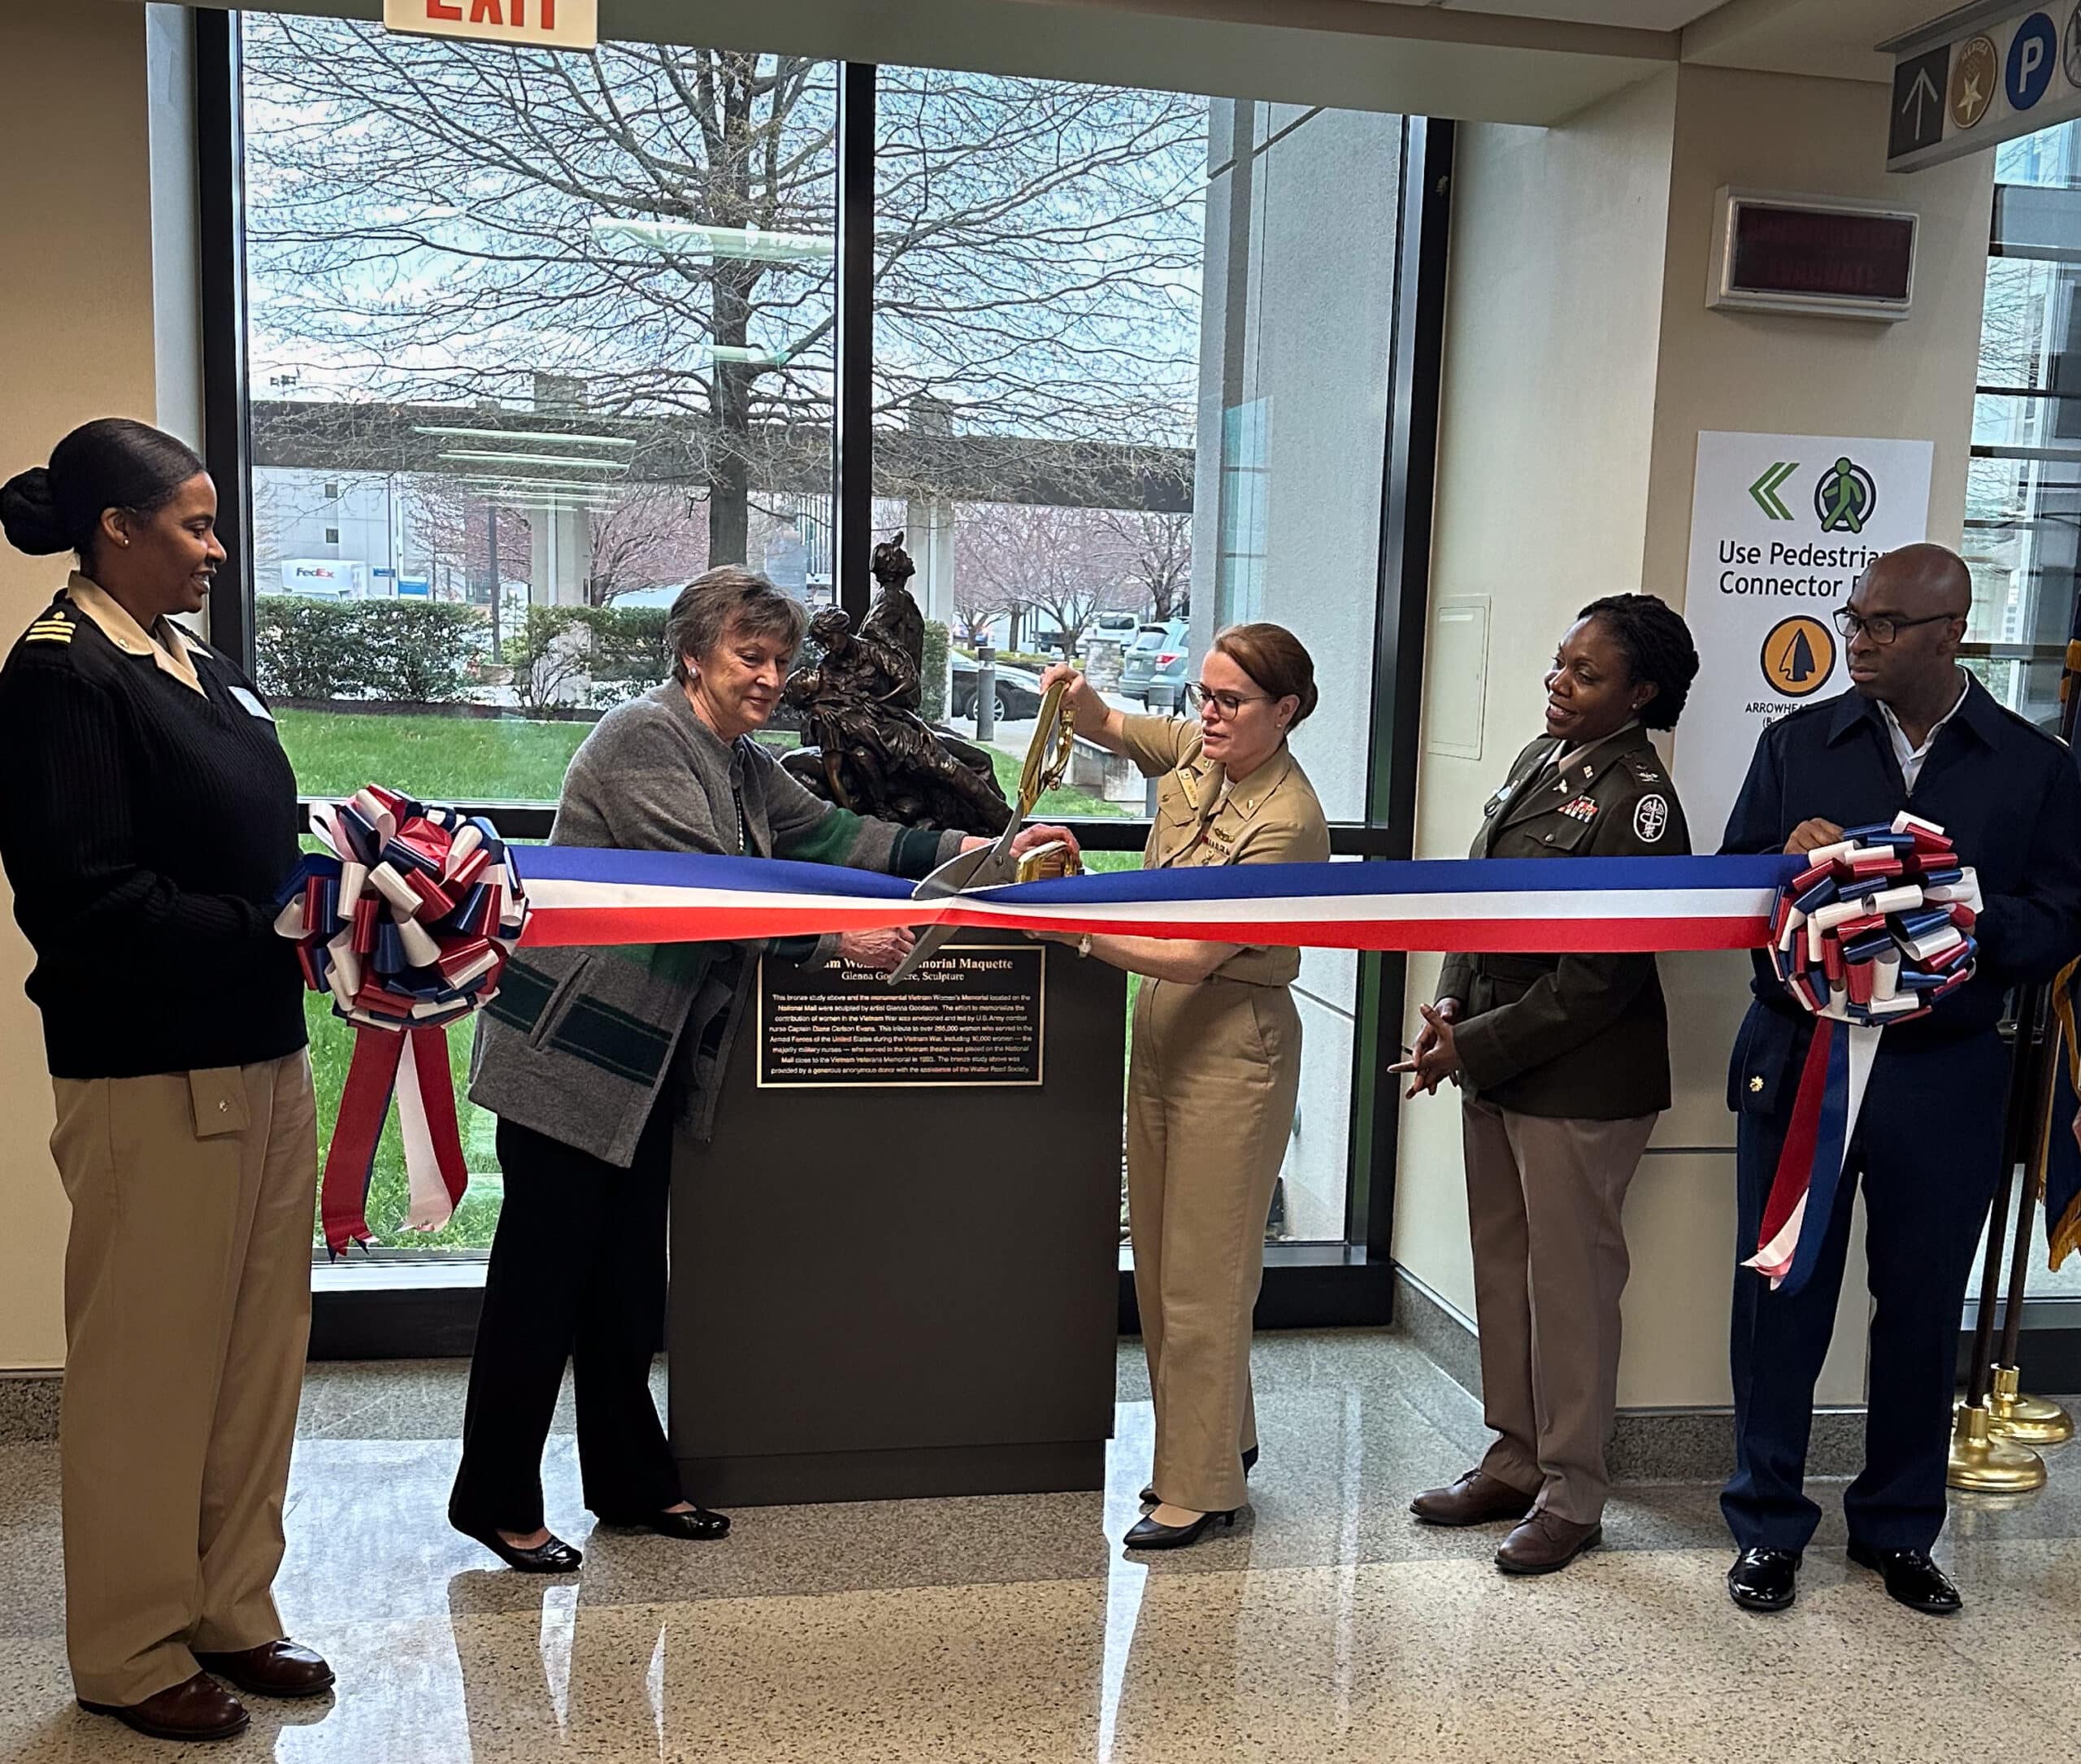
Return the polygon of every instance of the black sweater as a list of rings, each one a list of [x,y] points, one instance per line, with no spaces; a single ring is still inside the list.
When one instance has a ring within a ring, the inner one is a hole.
[[[131,1076],[255,1063],[291,1054],[306,1044],[300,973],[291,943],[274,933],[274,893],[298,861],[295,776],[270,719],[245,708],[233,693],[253,689],[228,661],[194,645],[201,695],[145,656],[128,655],[63,594],[16,644],[0,674],[0,858],[15,893],[15,914],[37,958],[26,989],[41,1011],[51,1074],[69,1079]]]

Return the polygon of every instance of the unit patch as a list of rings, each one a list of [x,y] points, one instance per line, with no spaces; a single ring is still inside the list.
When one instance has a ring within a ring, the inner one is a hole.
[[[1666,798],[1658,793],[1641,797],[1636,805],[1634,820],[1636,835],[1644,843],[1655,843],[1662,836],[1669,820],[1669,808]]]
[[[1584,823],[1591,823],[1600,811],[1601,805],[1592,797],[1583,795],[1560,806],[1557,812]]]

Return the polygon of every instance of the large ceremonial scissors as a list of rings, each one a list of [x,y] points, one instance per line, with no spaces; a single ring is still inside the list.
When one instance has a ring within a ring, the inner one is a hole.
[[[1013,843],[1040,796],[1062,783],[1074,747],[1074,718],[1064,701],[1066,684],[1059,681],[1044,693],[1021,774],[1014,811],[995,843],[958,854],[937,867],[916,885],[912,899],[937,899],[1007,884],[1022,879],[1022,869],[1043,854],[1028,853],[1023,860],[1012,853]],[[906,978],[950,938],[959,927],[938,924],[919,934],[905,959],[887,976],[892,984]]]

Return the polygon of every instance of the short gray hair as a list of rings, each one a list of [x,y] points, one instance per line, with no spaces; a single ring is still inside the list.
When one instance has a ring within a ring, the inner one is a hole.
[[[723,566],[705,572],[680,591],[668,614],[665,631],[673,678],[684,684],[689,676],[686,658],[706,655],[732,628],[755,637],[784,638],[791,651],[799,648],[806,629],[808,615],[802,603],[775,587],[765,576],[737,566]]]

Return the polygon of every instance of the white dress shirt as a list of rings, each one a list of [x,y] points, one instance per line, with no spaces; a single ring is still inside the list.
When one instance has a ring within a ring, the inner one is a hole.
[[[1911,794],[1939,730],[1955,715],[1971,689],[1971,677],[1968,676],[1957,701],[1945,715],[1931,727],[1919,747],[1913,745],[1889,704],[1881,702],[1880,707],[1907,789]]]

